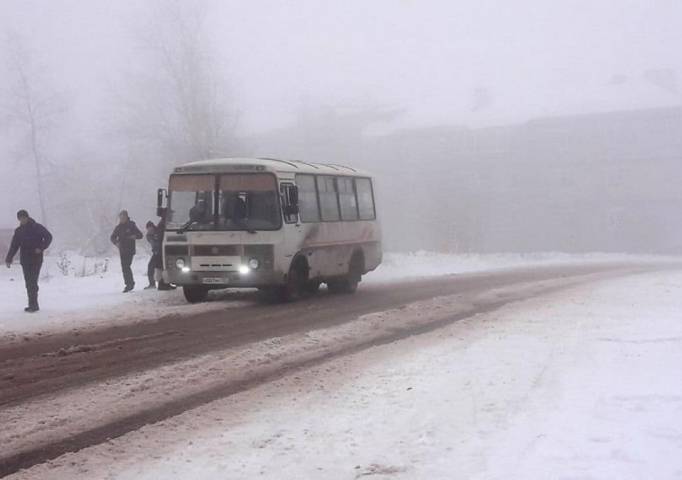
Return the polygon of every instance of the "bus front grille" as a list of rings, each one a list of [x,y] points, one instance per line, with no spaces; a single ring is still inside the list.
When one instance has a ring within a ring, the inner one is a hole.
[[[188,247],[185,245],[168,245],[165,247],[165,251],[166,255],[173,256],[184,256],[188,255]]]
[[[201,257],[212,256],[239,256],[241,255],[239,246],[235,245],[195,245],[193,248],[193,254],[197,256],[203,256]]]

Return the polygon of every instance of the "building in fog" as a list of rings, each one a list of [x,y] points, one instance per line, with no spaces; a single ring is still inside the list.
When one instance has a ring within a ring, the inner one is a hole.
[[[421,249],[458,252],[543,251],[588,252],[592,251],[682,253],[682,226],[679,220],[682,208],[682,107],[538,119],[519,125],[477,129],[442,127],[407,129],[381,135],[367,135],[367,126],[391,120],[389,114],[373,111],[348,115],[331,113],[306,119],[308,123],[249,139],[252,154],[277,154],[309,160],[351,164],[375,171],[387,248],[397,250]]]

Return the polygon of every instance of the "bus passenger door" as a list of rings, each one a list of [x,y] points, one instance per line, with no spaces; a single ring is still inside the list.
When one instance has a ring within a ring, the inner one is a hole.
[[[290,182],[283,182],[280,186],[281,201],[283,217],[283,241],[281,245],[282,250],[281,267],[286,274],[290,264],[294,257],[301,247],[301,242],[303,238],[303,227],[300,221],[299,215],[298,196],[298,189],[294,183]]]

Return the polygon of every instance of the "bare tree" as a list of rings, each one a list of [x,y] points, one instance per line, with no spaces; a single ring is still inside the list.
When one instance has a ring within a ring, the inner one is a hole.
[[[158,0],[144,4],[146,12],[132,28],[132,36],[136,40],[129,65],[114,91],[117,116],[115,137],[119,139],[115,164],[118,192],[108,192],[111,205],[152,214],[155,201],[155,188],[164,184],[171,169],[181,163],[213,157],[233,151],[237,116],[231,106],[228,83],[222,75],[226,70],[214,50],[207,30],[208,4],[202,0]]]
[[[0,105],[0,110],[10,130],[16,130],[21,139],[20,143],[19,156],[31,162],[33,166],[42,222],[47,224],[47,213],[45,189],[45,176],[49,167],[48,159],[43,147],[56,119],[64,110],[59,95],[46,84],[46,76],[44,68],[37,63],[23,41],[16,33],[7,34],[6,44],[8,79],[8,87],[1,97],[5,99]]]
[[[131,137],[146,143],[147,147],[152,144],[156,145],[161,156],[171,162],[185,161],[208,158],[220,151],[229,149],[236,124],[236,115],[230,114],[227,82],[223,79],[206,30],[207,4],[201,0],[192,2],[172,0],[153,4],[148,22],[135,33],[144,59],[143,69],[132,76],[132,93],[125,102],[126,122]]]

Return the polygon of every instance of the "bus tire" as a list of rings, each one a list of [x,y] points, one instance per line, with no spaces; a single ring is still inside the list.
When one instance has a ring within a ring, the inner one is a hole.
[[[345,277],[340,279],[330,280],[327,283],[327,287],[330,293],[335,294],[350,294],[354,293],[357,289],[358,282],[354,282],[349,279]]]
[[[350,261],[348,274],[346,276],[328,281],[327,284],[328,289],[331,293],[338,294],[351,294],[355,293],[360,282],[364,269],[364,260],[361,253],[356,252]]]
[[[183,293],[187,301],[192,304],[197,303],[203,302],[207,299],[208,291],[207,287],[197,286],[183,286]]]
[[[292,264],[287,275],[286,284],[280,288],[280,299],[284,302],[292,302],[300,299],[307,291],[309,267],[304,257],[298,257]]]

